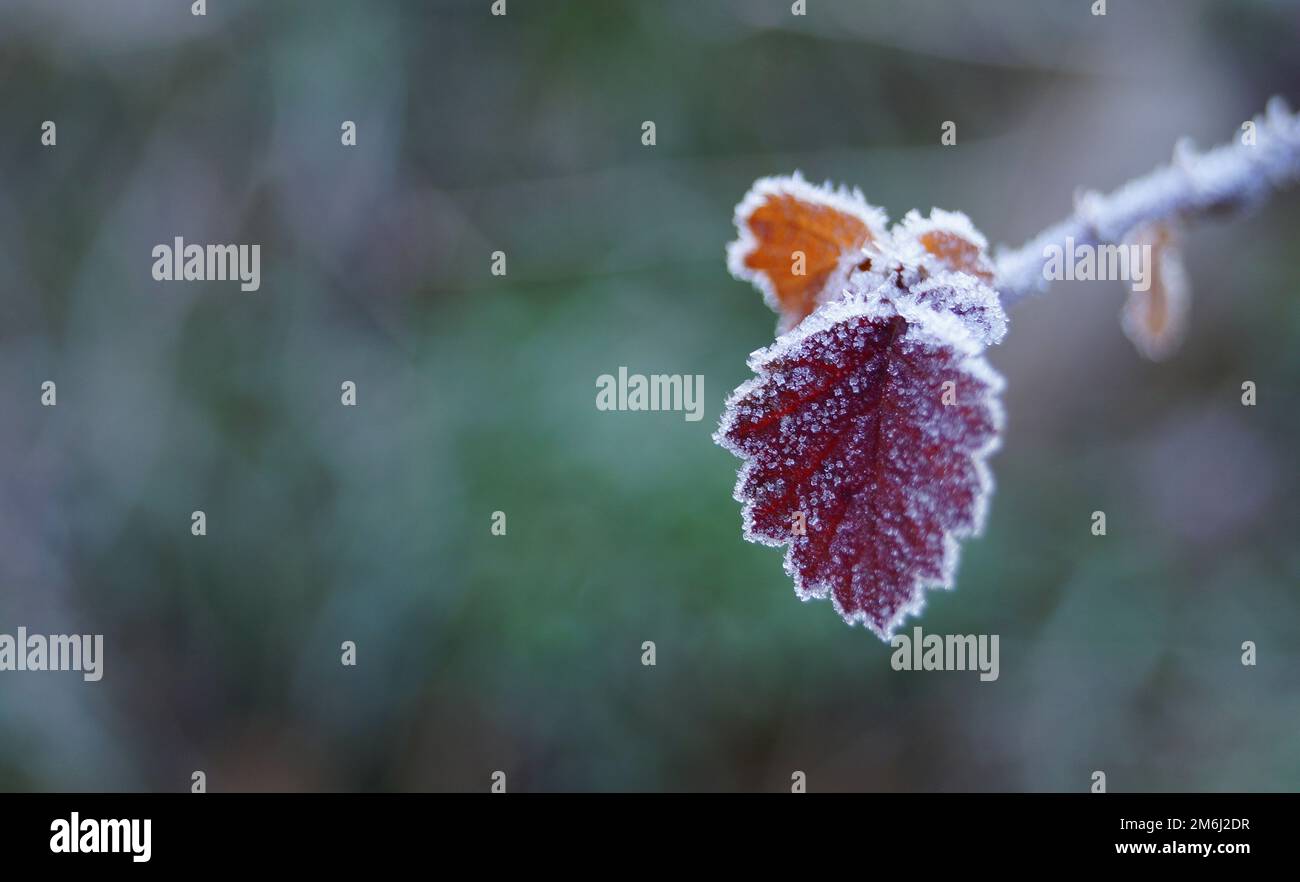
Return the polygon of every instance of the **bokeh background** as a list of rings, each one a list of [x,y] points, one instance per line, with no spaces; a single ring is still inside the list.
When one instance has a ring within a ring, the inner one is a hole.
[[[1119,329],[1120,283],[1067,283],[1014,309],[1009,337],[990,357],[1007,378],[1008,424],[986,536],[966,544],[957,590],[932,594],[921,623],[928,632],[1000,634],[1001,677],[891,671],[887,646],[822,603],[799,604],[775,550],[742,542],[733,458],[709,441],[726,394],[746,377],[745,355],[771,341],[775,316],[723,266],[733,206],[757,176],[794,171],[858,185],[896,218],[912,207],[964,209],[992,241],[1015,244],[1067,212],[1077,187],[1108,189],[1167,160],[1177,137],[1224,142],[1274,94],[1300,100],[1300,4],[1275,0],[1110,1],[1107,17],[1091,16],[1090,3],[808,0],[807,16],[791,16],[789,0],[509,1],[506,18],[491,17],[488,2],[210,1],[202,19],[182,0],[2,0],[0,33],[0,632],[105,634],[105,675],[0,673],[0,789],[185,791],[201,769],[211,790],[487,790],[493,770],[506,770],[510,790],[786,790],[800,769],[812,790],[1087,790],[1093,770],[1105,770],[1110,790],[1296,790],[1300,784],[1300,618],[1296,438],[1300,431],[1300,190],[1241,220],[1195,227],[1186,246],[1195,299],[1187,345],[1163,365],[1142,361]],[[155,284],[150,249],[178,235],[192,242],[262,244],[262,290],[244,295],[231,283]],[[617,369],[704,375],[706,414],[597,412],[594,378]],[[941,121],[958,123],[958,146],[939,147]],[[341,381],[358,383],[359,407],[340,406]],[[340,146],[341,121],[357,121],[359,146]],[[1090,535],[1090,512],[1107,511],[1109,536]],[[44,119],[58,122],[57,148],[39,146]],[[38,405],[45,379],[58,382],[58,407]],[[190,536],[192,510],[208,513],[208,536]],[[489,274],[492,251],[508,253],[508,277]],[[357,642],[359,665],[340,665],[341,641]],[[1258,406],[1240,405],[1242,381],[1258,383]],[[657,122],[657,146],[641,145],[641,121]],[[1242,641],[1257,643],[1259,665],[1242,667]],[[507,512],[507,536],[489,534],[494,510]],[[656,641],[657,666],[641,666],[644,640]]]

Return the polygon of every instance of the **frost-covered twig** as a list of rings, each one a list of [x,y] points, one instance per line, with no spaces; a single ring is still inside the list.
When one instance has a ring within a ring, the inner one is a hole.
[[[1201,216],[1247,208],[1264,200],[1271,192],[1300,180],[1300,115],[1292,113],[1281,98],[1275,97],[1268,103],[1265,115],[1254,120],[1254,138],[1244,136],[1197,156],[1186,139],[1175,146],[1174,162],[1128,183],[1107,195],[1086,191],[1078,196],[1074,213],[1016,249],[1000,251],[996,259],[996,285],[1005,307],[1048,286],[1043,270],[1049,246],[1064,246],[1068,238],[1080,247],[1122,242],[1132,231],[1153,222],[1187,220]]]

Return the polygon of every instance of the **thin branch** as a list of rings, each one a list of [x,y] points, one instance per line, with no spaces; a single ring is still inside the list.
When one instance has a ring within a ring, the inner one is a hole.
[[[1300,116],[1291,112],[1282,99],[1275,97],[1268,103],[1265,115],[1254,119],[1255,137],[1253,145],[1242,137],[1197,156],[1186,139],[1175,146],[1173,163],[1132,181],[1107,195],[1089,191],[1077,196],[1074,214],[1040,233],[1017,249],[1000,251],[996,259],[996,281],[1005,307],[1033,293],[1045,290],[1048,283],[1043,271],[1049,245],[1064,248],[1069,237],[1078,247],[1122,242],[1136,229],[1155,220],[1183,220],[1246,209],[1264,201],[1272,192],[1300,180]]]

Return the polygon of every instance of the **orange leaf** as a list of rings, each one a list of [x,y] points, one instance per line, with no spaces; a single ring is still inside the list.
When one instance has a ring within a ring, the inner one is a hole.
[[[965,214],[932,208],[930,218],[923,218],[915,211],[909,212],[893,232],[896,247],[905,251],[909,239],[919,245],[928,257],[920,261],[929,272],[955,271],[971,275],[990,285],[994,278],[994,269],[987,255],[987,241],[973,226]]]
[[[866,258],[863,247],[884,237],[884,212],[868,204],[859,192],[809,184],[797,172],[792,176],[759,179],[737,208],[735,220],[740,236],[728,249],[728,266],[735,277],[753,282],[781,318],[779,332],[791,329],[815,310],[825,297],[839,294],[838,290],[828,293],[829,288],[842,285],[852,267]]]
[[[1167,223],[1154,223],[1139,230],[1130,237],[1142,248],[1141,259],[1147,271],[1147,288],[1139,291],[1131,281],[1129,297],[1122,312],[1122,327],[1142,355],[1151,360],[1160,360],[1172,354],[1180,344],[1185,331],[1187,313],[1190,301],[1190,290],[1182,262],[1176,231]]]

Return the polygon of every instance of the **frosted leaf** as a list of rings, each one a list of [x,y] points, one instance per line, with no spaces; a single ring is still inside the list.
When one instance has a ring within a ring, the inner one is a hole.
[[[768,305],[781,316],[778,331],[791,329],[814,310],[829,291],[832,299],[837,296],[863,247],[886,238],[884,213],[866,202],[859,191],[808,184],[797,171],[793,175],[759,179],[735,210],[735,223],[740,237],[728,247],[728,267],[736,278],[752,282],[762,292]]]
[[[982,357],[985,340],[1000,336],[989,317],[997,302],[977,304],[983,286],[939,279],[918,295],[890,281],[871,291],[853,290],[825,305],[769,347],[751,354],[750,365],[756,374],[729,397],[715,440],[744,460],[734,494],[743,505],[745,538],[768,545],[788,545],[785,564],[801,599],[828,598],[848,623],[861,622],[886,640],[905,617],[921,610],[926,587],[952,587],[961,539],[979,532],[992,483],[985,460],[996,447],[1003,417],[997,397],[1003,382]],[[800,534],[790,528],[797,512],[804,515],[806,530]]]
[[[1176,231],[1167,223],[1154,223],[1142,227],[1129,237],[1136,244],[1144,247],[1142,260],[1150,263],[1144,267],[1149,284],[1146,290],[1139,290],[1130,282],[1130,294],[1121,314],[1122,327],[1140,353],[1150,360],[1160,360],[1169,356],[1177,349],[1185,333],[1190,302],[1190,287],[1183,264]]]
[[[739,278],[753,281],[782,317],[778,341],[749,357],[756,376],[731,395],[715,440],[744,459],[734,496],[742,503],[746,539],[788,547],[785,564],[801,598],[829,597],[847,622],[862,622],[886,640],[902,619],[921,608],[925,587],[951,587],[961,538],[978,532],[992,483],[984,460],[998,443],[1001,380],[982,357],[984,346],[1001,341],[1007,326],[983,237],[963,214],[933,209],[928,219],[913,211],[887,232],[885,214],[867,204],[858,192],[810,186],[798,175],[760,180],[735,211],[740,238],[728,248],[729,268]],[[796,253],[805,272],[794,272]]]
[[[932,208],[930,218],[923,218],[913,209],[891,231],[892,246],[899,257],[904,263],[921,267],[923,278],[949,271],[964,272],[991,286],[994,278],[994,267],[987,253],[988,242],[964,213]]]
[[[962,272],[944,272],[913,285],[907,293],[937,311],[950,313],[960,319],[972,335],[984,345],[998,344],[1005,335],[1007,324],[1005,313],[996,292],[976,277]]]

